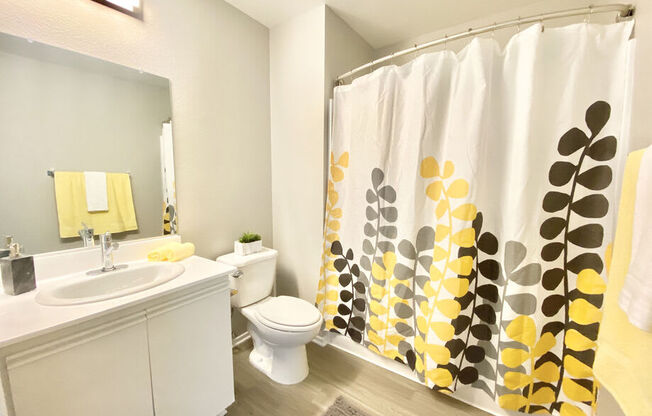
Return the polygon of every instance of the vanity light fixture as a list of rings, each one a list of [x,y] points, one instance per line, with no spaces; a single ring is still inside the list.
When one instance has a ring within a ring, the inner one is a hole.
[[[142,7],[142,0],[92,0],[94,1],[139,19],[142,19],[143,14]]]

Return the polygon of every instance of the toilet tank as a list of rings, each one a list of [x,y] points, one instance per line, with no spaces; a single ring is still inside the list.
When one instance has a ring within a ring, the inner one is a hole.
[[[236,267],[238,271],[230,275],[230,287],[238,292],[231,298],[231,304],[235,307],[244,307],[257,302],[271,295],[273,289],[275,278],[276,263],[277,251],[269,248],[264,248],[260,252],[242,256],[231,253],[218,257],[216,261]]]

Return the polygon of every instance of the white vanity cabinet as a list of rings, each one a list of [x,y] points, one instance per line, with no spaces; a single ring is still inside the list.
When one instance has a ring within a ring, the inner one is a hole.
[[[0,369],[4,398],[0,398],[0,416],[213,416],[224,414],[226,408],[234,401],[228,281],[224,278],[208,287],[184,291],[181,295],[169,294],[158,300],[150,300],[120,313],[99,317],[84,323],[84,330],[75,332],[69,328],[58,338],[56,332],[48,334],[47,342],[39,343],[37,338],[25,343],[25,348],[21,350],[21,344],[12,346],[11,351],[0,351],[1,358]]]
[[[148,359],[148,345],[145,313],[112,322],[8,356],[6,360],[7,372],[15,416],[113,416],[118,415],[153,416]]]
[[[217,322],[229,322],[230,310],[230,294],[225,291],[210,291],[199,296],[179,299],[147,310],[153,399],[156,416],[216,416],[234,401],[231,338]]]

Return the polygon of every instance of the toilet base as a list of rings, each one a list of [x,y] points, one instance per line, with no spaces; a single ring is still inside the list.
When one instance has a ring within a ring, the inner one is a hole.
[[[249,360],[252,365],[271,379],[277,383],[287,385],[296,384],[304,380],[309,375],[309,369],[305,345],[285,347],[268,343],[262,339],[253,325],[249,324],[248,329],[252,337],[254,348],[249,356]]]

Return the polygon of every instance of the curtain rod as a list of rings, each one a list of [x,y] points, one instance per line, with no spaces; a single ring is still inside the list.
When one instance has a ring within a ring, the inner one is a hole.
[[[383,63],[398,57],[431,47],[453,41],[493,31],[510,27],[519,26],[523,24],[536,23],[554,19],[600,13],[618,12],[619,17],[624,18],[633,16],[636,8],[630,4],[610,4],[604,5],[590,6],[583,8],[565,10],[525,17],[503,22],[474,29],[470,28],[466,31],[442,38],[411,47],[382,57],[367,63],[337,77],[336,80],[336,85],[342,85],[344,80],[359,72]]]

